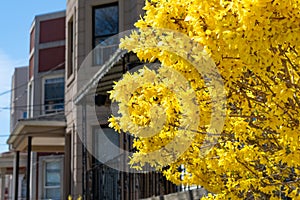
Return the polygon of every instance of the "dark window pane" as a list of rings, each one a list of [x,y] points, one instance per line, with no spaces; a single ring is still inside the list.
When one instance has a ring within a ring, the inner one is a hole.
[[[60,162],[47,162],[46,165],[46,177],[45,186],[60,186]]]
[[[26,188],[27,182],[26,177],[24,176],[21,183],[21,194],[22,200],[24,197],[24,200],[26,196],[26,192],[27,186]]]
[[[47,162],[46,165],[46,169],[49,170],[60,170],[61,166],[60,167],[60,162]]]
[[[116,5],[112,6],[97,8],[94,11],[94,17],[95,15],[94,23],[95,21],[94,28],[94,36],[96,37],[110,35],[117,34],[118,32],[118,7],[119,6]]]
[[[64,109],[64,78],[62,77],[58,78],[46,79],[45,82],[45,86],[44,84],[45,90],[45,97],[44,95],[45,103],[45,112],[46,114],[58,111]]]
[[[46,189],[46,199],[56,200],[60,200],[60,188],[50,188]]]
[[[110,46],[115,46],[112,48],[116,49],[115,47],[117,43],[113,40],[107,40],[108,38],[117,34],[118,34],[119,19],[118,6],[119,5],[111,5],[111,4],[104,7],[98,7],[94,8],[93,12],[94,22],[93,26],[94,30],[93,35],[93,46],[95,47],[99,44],[101,43],[105,48],[106,49],[97,49],[95,53],[94,51],[93,58],[93,64],[96,65],[101,65],[107,61],[107,59],[116,51],[107,51],[112,49],[111,48]],[[107,46],[109,49],[106,48]]]
[[[46,175],[46,186],[59,186],[60,184],[60,173],[59,171],[57,172],[48,172]]]
[[[62,99],[64,96],[64,78],[55,78],[51,79],[47,79],[45,82],[45,100],[53,100]]]
[[[27,112],[23,112],[23,118],[26,119],[27,117]]]

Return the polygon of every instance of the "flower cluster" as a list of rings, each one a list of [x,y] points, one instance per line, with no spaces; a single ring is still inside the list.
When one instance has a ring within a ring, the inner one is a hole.
[[[300,197],[300,124],[299,120],[300,100],[300,1],[294,0],[148,0],[144,8],[146,12],[144,17],[135,24],[141,29],[141,33],[134,33],[123,41],[120,46],[136,53],[141,60],[152,62],[157,60],[166,68],[178,71],[181,75],[172,77],[165,81],[157,81],[165,78],[145,68],[135,75],[125,75],[124,79],[116,85],[112,94],[112,99],[119,102],[121,118],[111,118],[111,125],[118,130],[130,131],[138,138],[135,144],[138,151],[131,160],[133,164],[144,164],[148,162],[159,168],[166,163],[163,159],[150,160],[144,155],[164,147],[174,139],[176,144],[182,144],[176,138],[192,138],[193,140],[183,154],[176,154],[176,158],[164,172],[167,178],[177,184],[200,185],[217,195],[209,195],[206,199],[278,199],[284,195],[295,199]],[[149,26],[155,30],[172,30],[183,34],[193,42],[180,41],[170,34],[159,34],[149,31]],[[203,144],[209,134],[219,141],[203,156]],[[189,83],[190,87],[183,92],[175,92],[171,86],[181,79]],[[213,59],[218,71],[209,68],[199,72],[199,65],[212,66],[208,58]],[[212,125],[219,123],[224,113],[227,113],[222,131]],[[222,92],[216,83],[212,85],[212,80],[219,79],[218,72],[224,83]],[[147,83],[138,78],[143,77],[147,71],[149,78]],[[226,106],[215,99],[224,100],[222,93],[226,95]],[[153,135],[140,136],[151,128]],[[178,170],[184,165],[184,174]],[[193,124],[197,128],[186,128]],[[189,131],[180,133],[181,128]],[[182,120],[187,112],[189,117]],[[123,92],[130,89],[129,93]],[[186,98],[190,94],[195,95]],[[134,124],[132,127],[125,127]],[[154,106],[160,104],[164,106]]]

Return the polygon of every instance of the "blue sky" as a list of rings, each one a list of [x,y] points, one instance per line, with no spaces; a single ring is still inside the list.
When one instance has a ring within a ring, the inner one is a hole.
[[[4,92],[11,89],[11,77],[15,67],[26,66],[28,65],[29,49],[29,31],[35,15],[64,10],[66,6],[66,0],[27,0],[23,1],[17,0],[1,1],[0,12],[0,87],[0,93]],[[0,109],[0,153],[8,150],[8,146],[5,145],[9,134],[9,110]],[[10,93],[0,96],[0,108],[9,107],[10,101]]]

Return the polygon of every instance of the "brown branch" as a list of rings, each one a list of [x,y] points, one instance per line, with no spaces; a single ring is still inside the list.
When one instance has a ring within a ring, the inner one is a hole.
[[[295,100],[295,101],[299,108],[300,108],[300,102],[299,98],[295,95],[293,96]]]
[[[239,60],[241,58],[237,57],[229,57],[225,56],[224,58],[222,55],[222,59],[234,59]]]
[[[271,17],[268,19],[275,20],[282,20],[286,18],[284,17]]]
[[[258,177],[258,175],[244,163],[242,162],[236,157],[237,162],[244,166],[247,170],[251,172],[257,179]]]
[[[276,183],[266,184],[269,185],[273,186],[282,185],[287,185],[295,183],[300,182],[300,178],[298,178],[292,181],[284,182]]]
[[[275,96],[275,94],[271,89],[268,84],[265,83],[265,81],[263,81],[263,79],[258,75],[255,76],[264,84],[264,86],[273,94],[271,95]]]
[[[288,62],[299,76],[300,76],[300,72],[297,71],[299,70],[297,70],[295,65],[294,64],[286,54],[287,53],[283,53],[283,54],[287,60]],[[295,87],[298,87],[298,85],[295,85]]]

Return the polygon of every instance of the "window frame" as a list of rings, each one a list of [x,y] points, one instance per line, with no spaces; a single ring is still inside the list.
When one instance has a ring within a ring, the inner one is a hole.
[[[114,35],[118,34],[120,30],[119,25],[120,25],[120,21],[119,17],[120,15],[119,6],[118,2],[113,2],[115,3],[111,3],[95,6],[92,7],[92,48],[95,48],[97,46],[95,42],[96,39],[99,38],[107,38]],[[96,36],[95,33],[95,29],[96,29],[95,25],[96,21],[95,14],[97,12],[94,12],[98,9],[110,7],[111,7],[116,5],[118,13],[117,11],[118,16],[117,19],[118,19],[117,26],[117,31],[116,33],[108,34],[100,36]]]
[[[68,51],[67,70],[67,79],[70,79],[74,73],[74,69],[75,53],[75,35],[74,16],[72,16],[68,22],[67,26],[68,26],[68,45],[67,43]]]
[[[91,126],[92,134],[92,149],[93,153],[92,158],[92,167],[91,171],[93,174],[93,178],[88,182],[92,185],[91,189],[92,188],[91,192],[95,199],[102,199],[105,197],[106,193],[109,189],[108,185],[115,185],[116,187],[112,187],[115,188],[118,186],[115,184],[121,181],[121,179],[120,175],[116,169],[111,168],[111,167],[104,164],[100,161],[99,161],[97,156],[98,154],[98,148],[97,150],[98,145],[96,145],[97,141],[98,138],[99,140],[99,135],[97,136],[99,130],[102,129],[103,133],[104,133],[106,129],[109,129],[115,132],[117,137],[118,137],[118,144],[117,144],[120,149],[121,145],[121,135],[117,132],[110,128],[108,124],[104,123],[105,124],[100,124],[100,128],[99,126]],[[121,193],[116,189],[113,193],[109,193],[113,195],[112,199],[120,200],[121,198]],[[105,187],[108,187],[102,190],[98,189],[103,187],[100,186],[103,186],[102,182],[110,178],[113,178],[113,182],[108,182],[109,184],[105,184]],[[113,143],[113,142],[110,138],[109,140]]]
[[[99,128],[99,126],[93,126],[91,127],[92,133],[92,151],[94,159],[94,164],[99,164],[101,163],[97,158],[99,151],[97,147],[98,147],[97,140],[98,142],[99,137],[102,137],[96,134],[100,134],[99,133],[98,131],[101,129],[103,131],[104,135],[108,133],[105,133],[105,130],[109,129],[115,133],[115,136],[117,136],[117,144],[120,149],[121,141],[121,135],[113,129],[109,127],[109,124],[101,124]],[[110,142],[112,142],[113,144],[112,138],[108,138]],[[110,132],[109,134],[111,134]],[[114,145],[116,145],[115,143]]]
[[[62,155],[49,155],[47,156],[40,156],[39,159],[39,164],[40,162],[39,169],[39,199],[44,200],[48,200],[48,198],[46,198],[46,190],[48,189],[55,188],[53,189],[59,188],[60,190],[60,199],[63,199],[63,184],[64,177],[63,179],[64,171],[64,156]],[[60,164],[60,185],[58,186],[46,186],[46,164],[52,162],[59,162]]]
[[[45,88],[46,80],[59,78],[63,78],[64,80],[63,84],[64,90],[65,92],[65,84],[66,82],[64,74],[61,74],[57,75],[47,76],[43,77],[42,84],[42,104],[41,102],[42,108],[42,114],[47,115],[47,114],[51,114],[57,112],[64,111],[65,107],[65,95],[63,95],[64,104],[63,102],[64,108],[62,110],[58,109],[57,110],[53,109],[54,112],[47,113],[46,109],[45,108],[46,106],[45,99],[46,101],[45,96],[46,93]]]
[[[27,99],[27,118],[29,118],[33,117],[34,109],[34,84],[33,80],[30,80],[28,84],[28,87],[27,92],[28,90]]]

